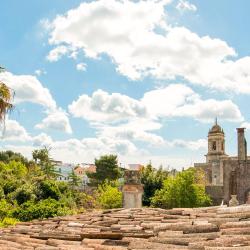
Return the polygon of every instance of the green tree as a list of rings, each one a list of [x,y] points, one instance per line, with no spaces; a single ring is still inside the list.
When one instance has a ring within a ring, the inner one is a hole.
[[[50,149],[49,150],[46,146],[45,148],[37,150],[34,150],[32,153],[33,158],[36,164],[38,164],[38,165],[44,173],[47,178],[51,179],[52,178],[57,178],[55,177],[59,176],[59,172],[55,170],[55,165],[53,161],[50,157],[49,153]]]
[[[143,197],[142,201],[144,206],[150,206],[152,196],[153,197],[155,193],[155,192],[163,187],[163,183],[166,178],[167,180],[168,174],[168,172],[162,169],[162,167],[161,166],[158,170],[154,168],[153,168],[151,164],[149,164],[141,169],[141,181],[144,186],[144,190]]]
[[[28,164],[29,161],[23,156],[19,153],[14,152],[10,150],[6,150],[8,151],[1,151],[0,154],[0,161],[5,162],[3,163],[8,163],[12,161],[20,162],[24,164]]]
[[[183,171],[179,173],[174,177],[172,176],[168,177],[165,181],[162,189],[156,191],[154,196],[152,197],[151,202],[152,206],[157,207],[165,208],[182,207],[194,207],[207,206],[211,204],[211,200],[206,194],[204,185],[200,184],[196,182],[196,171],[193,167]]]
[[[81,185],[82,181],[80,177],[76,175],[74,171],[72,169],[72,171],[69,176],[69,184],[71,187],[72,188],[79,187]]]
[[[121,175],[118,166],[117,156],[115,155],[103,155],[105,156],[101,156],[100,159],[95,159],[96,172],[94,173],[89,173],[87,174],[88,176],[91,180],[91,184],[93,185],[97,185],[102,183],[106,180],[110,181],[117,180]]]
[[[6,114],[14,108],[12,107],[14,107],[12,103],[13,99],[14,93],[6,84],[0,81],[0,122],[3,122],[5,119]],[[0,68],[0,73],[4,71],[5,71],[5,69],[1,67]]]
[[[122,194],[120,190],[119,192],[118,186],[118,182],[109,182],[106,180],[103,184],[99,185],[97,191],[97,202],[101,208],[106,209],[118,208],[122,207]]]

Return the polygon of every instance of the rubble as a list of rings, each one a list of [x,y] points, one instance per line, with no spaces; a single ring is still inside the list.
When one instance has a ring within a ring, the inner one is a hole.
[[[229,250],[234,249],[239,250],[250,249],[250,205],[244,205],[230,208],[225,207],[187,208],[167,210],[154,208],[119,209],[87,212],[82,214],[70,216],[60,217],[43,220],[35,220],[31,222],[20,222],[16,226],[0,229],[0,250],[15,250],[19,249],[26,250],[126,250],[152,249],[157,250],[171,249],[222,250]]]

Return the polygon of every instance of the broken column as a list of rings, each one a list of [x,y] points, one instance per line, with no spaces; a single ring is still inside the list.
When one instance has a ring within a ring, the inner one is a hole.
[[[238,160],[241,161],[245,161],[247,158],[247,145],[245,137],[245,133],[244,132],[245,128],[237,128],[238,140]]]
[[[140,173],[139,171],[135,170],[125,170],[124,177],[124,181],[125,181],[124,185],[122,189],[123,199],[123,207],[126,208],[140,208],[143,206],[142,205],[143,185],[141,184]]]

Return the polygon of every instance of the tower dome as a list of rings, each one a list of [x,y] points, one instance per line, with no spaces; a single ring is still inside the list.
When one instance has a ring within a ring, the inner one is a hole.
[[[215,123],[209,131],[208,136],[208,152],[206,156],[207,156],[207,162],[209,162],[217,160],[222,156],[225,156],[225,135],[223,130],[219,124],[218,126],[217,117],[215,120]]]
[[[209,131],[209,134],[218,133],[223,133],[224,135],[224,132],[220,125],[218,125],[217,121],[217,117],[215,120],[215,124],[213,126]]]

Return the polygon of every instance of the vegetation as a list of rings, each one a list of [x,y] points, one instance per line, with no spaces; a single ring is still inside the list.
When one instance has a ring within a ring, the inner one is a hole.
[[[72,186],[65,182],[60,182],[56,180],[55,169],[52,161],[49,156],[49,151],[45,149],[33,151],[34,160],[29,161],[21,155],[10,151],[0,152],[0,226],[5,226],[13,224],[18,220],[23,221],[27,221],[35,219],[45,218],[75,213],[79,209],[86,207],[90,207],[92,203],[88,202],[89,196],[85,196],[85,200],[82,200],[82,194],[77,190],[73,190]]]
[[[0,152],[0,226],[14,225],[18,221],[29,221],[33,219],[39,219],[76,213],[88,208],[101,208],[105,209],[118,208],[122,207],[122,195],[120,188],[121,183],[119,179],[121,175],[117,162],[117,157],[113,155],[106,155],[95,160],[97,171],[95,174],[90,174],[92,182],[95,186],[90,188],[91,192],[85,193],[78,188],[82,181],[74,172],[70,173],[68,182],[58,181],[56,179],[59,174],[55,169],[52,158],[51,160],[48,148],[33,151],[33,160],[29,161],[19,153],[15,153],[11,151]],[[192,168],[178,173],[174,176],[161,168],[157,170],[150,164],[141,170],[142,181],[144,188],[143,205],[163,208],[182,207],[190,207],[207,206],[211,202],[204,189],[204,176],[203,172]]]
[[[5,119],[6,114],[13,109],[12,98],[13,100],[13,95],[14,95],[10,88],[4,83],[0,81],[0,122],[3,122]],[[0,68],[0,72],[4,71],[5,69],[1,67]]]
[[[104,183],[98,186],[97,192],[96,194],[97,198],[97,202],[100,207],[104,209],[121,208],[122,206],[122,194],[119,190],[118,182],[111,182],[105,181]]]
[[[101,156],[100,159],[95,159],[96,173],[88,173],[88,176],[91,180],[92,185],[97,186],[100,184],[104,183],[106,180],[110,181],[114,181],[118,179],[121,175],[121,172],[119,171],[117,157],[116,155],[103,155],[105,156]]]
[[[148,165],[142,168],[141,175],[141,181],[144,186],[144,190],[143,199],[142,201],[144,206],[150,206],[151,204],[151,198],[154,196],[155,192],[163,187],[163,183],[164,181],[168,176],[168,171],[163,170],[161,166],[158,170],[154,168],[153,168],[151,164],[148,164]]]
[[[164,181],[163,188],[159,190],[157,190],[151,200],[152,207],[170,208],[177,207],[196,207],[207,206],[211,204],[211,199],[205,194],[205,190],[204,185],[199,183],[200,177],[199,173],[198,176],[194,168],[190,168],[179,173],[174,177],[170,176]]]

